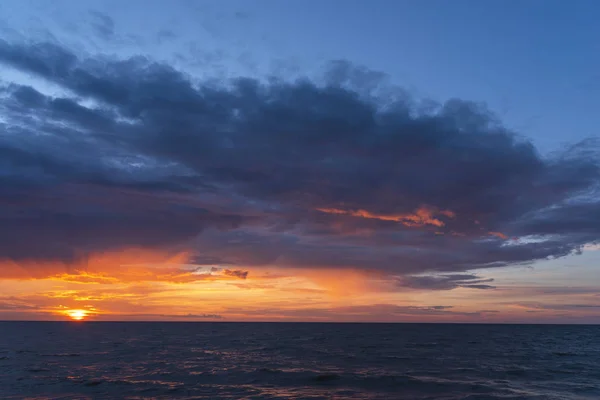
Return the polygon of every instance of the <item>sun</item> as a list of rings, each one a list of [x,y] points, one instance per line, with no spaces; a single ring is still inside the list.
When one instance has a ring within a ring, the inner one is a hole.
[[[89,312],[87,310],[79,309],[73,309],[71,310],[65,311],[65,314],[71,318],[72,320],[79,321],[83,320],[89,316]]]

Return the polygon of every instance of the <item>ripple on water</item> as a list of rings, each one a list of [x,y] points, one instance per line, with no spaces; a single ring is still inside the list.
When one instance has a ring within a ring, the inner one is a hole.
[[[311,398],[335,399],[436,399],[455,400],[512,399],[579,400],[600,398],[600,329],[592,327],[571,327],[567,336],[560,328],[465,326],[374,325],[280,324],[119,324],[105,323],[85,325],[52,324],[30,329],[27,339],[22,335],[23,325],[18,323],[0,323],[0,386],[3,398],[100,399],[105,398],[290,399]],[[48,347],[47,333],[52,335],[52,349]]]

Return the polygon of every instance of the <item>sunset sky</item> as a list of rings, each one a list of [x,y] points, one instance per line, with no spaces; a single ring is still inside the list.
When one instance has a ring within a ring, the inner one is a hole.
[[[600,101],[600,4],[596,1],[444,1],[263,0],[215,1],[13,1],[0,1],[0,320],[334,321],[600,323],[600,142],[598,132]]]

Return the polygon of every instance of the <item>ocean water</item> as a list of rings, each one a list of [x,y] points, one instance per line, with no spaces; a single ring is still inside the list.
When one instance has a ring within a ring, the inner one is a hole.
[[[0,398],[5,399],[390,399],[445,399],[449,400],[504,399],[600,399],[600,326],[457,325],[425,324],[312,324],[278,323],[188,323],[0,322]]]

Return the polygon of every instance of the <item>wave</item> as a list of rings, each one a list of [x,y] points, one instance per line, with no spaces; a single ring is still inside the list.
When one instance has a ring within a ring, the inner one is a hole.
[[[0,399],[88,399],[137,398],[176,399],[288,399],[311,398],[366,400],[414,399],[419,400],[507,400],[586,400],[600,399],[600,329],[571,327],[567,337],[560,328],[550,327],[540,330],[524,327],[420,326],[385,325],[241,324],[206,325],[202,324],[132,324],[127,326],[111,324],[37,324],[30,335],[24,338],[20,324],[0,322]]]

